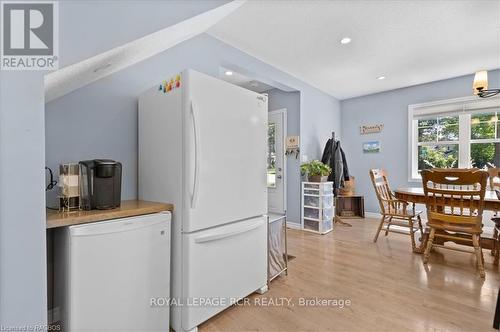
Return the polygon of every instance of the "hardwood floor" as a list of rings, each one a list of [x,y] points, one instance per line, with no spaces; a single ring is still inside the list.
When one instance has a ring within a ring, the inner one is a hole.
[[[409,236],[391,233],[386,238],[382,232],[377,243],[372,242],[379,221],[369,218],[362,220],[349,220],[353,227],[336,226],[333,232],[323,236],[296,230],[289,230],[289,254],[296,256],[289,264],[289,274],[285,277],[280,277],[271,282],[269,292],[263,295],[252,294],[249,306],[233,306],[200,326],[200,332],[223,331],[493,331],[492,324],[500,278],[498,268],[492,265],[493,259],[489,251],[484,251],[486,276],[485,280],[481,279],[476,271],[474,254],[461,253],[438,248],[431,254],[427,270],[422,263],[422,255],[412,254]],[[299,306],[300,298],[341,299],[351,300],[351,305],[343,308],[332,306]],[[263,299],[279,301],[281,297],[290,299],[294,306],[258,306],[255,301],[262,303]]]

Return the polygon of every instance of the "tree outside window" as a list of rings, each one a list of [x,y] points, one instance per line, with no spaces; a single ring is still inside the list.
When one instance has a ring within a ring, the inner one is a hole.
[[[418,168],[419,172],[424,169],[437,168],[458,168],[459,148],[459,116],[435,116],[433,117],[418,120]]]
[[[471,142],[470,148],[471,154],[471,166],[479,168],[500,167],[500,131],[497,112],[489,112],[487,113],[472,114],[471,119],[471,132],[470,136]]]
[[[418,172],[424,169],[437,168],[458,168],[459,164],[479,168],[500,167],[500,122],[497,120],[500,112],[493,111],[456,115],[437,114],[416,120],[418,139],[417,143],[418,163]],[[464,152],[465,155],[469,155],[469,160],[460,161],[461,156],[460,152],[461,148],[467,148]],[[462,128],[470,128],[470,133],[464,133],[460,132],[460,124],[463,120]]]

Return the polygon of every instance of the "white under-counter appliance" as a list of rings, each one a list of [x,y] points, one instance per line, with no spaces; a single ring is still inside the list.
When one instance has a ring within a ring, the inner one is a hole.
[[[168,301],[170,282],[170,228],[171,216],[170,212],[158,213],[59,228],[54,232],[54,258],[57,268],[54,275],[54,299],[61,312],[61,319],[65,331],[73,332],[86,331],[169,331],[169,305],[161,305]]]
[[[139,99],[139,199],[173,203],[175,207],[172,224],[172,284],[171,293],[176,305],[172,305],[171,325],[177,331],[195,331],[198,325],[231,305],[231,301],[242,298],[257,290],[265,291],[267,275],[267,186],[266,178],[267,159],[267,97],[192,70],[186,70],[177,77],[174,84],[160,84],[143,93]]]

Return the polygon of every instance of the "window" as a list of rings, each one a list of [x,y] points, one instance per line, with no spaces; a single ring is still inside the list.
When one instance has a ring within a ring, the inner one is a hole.
[[[457,168],[459,155],[459,116],[454,116],[439,115],[426,118],[417,119],[418,131],[418,170],[433,168]]]
[[[268,142],[267,165],[267,184],[268,188],[276,188],[276,123],[268,123]]]
[[[500,111],[472,114],[471,119],[470,142],[470,146],[471,162],[472,166],[479,168],[490,167],[500,167],[500,134],[498,118]]]
[[[434,168],[462,168],[475,167],[479,168],[500,167],[500,98],[494,98],[490,100],[478,100],[475,96],[447,101],[414,105],[409,106],[409,163],[410,180],[420,180],[420,172],[425,169]]]

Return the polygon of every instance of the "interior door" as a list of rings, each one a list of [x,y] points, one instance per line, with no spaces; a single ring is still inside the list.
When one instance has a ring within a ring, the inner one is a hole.
[[[268,211],[276,213],[284,214],[286,210],[286,167],[284,155],[284,138],[286,134],[285,130],[286,126],[286,110],[282,109],[283,110],[270,111],[268,117],[268,139],[267,162],[267,177],[268,199]]]
[[[194,71],[188,71],[187,94],[185,116],[185,128],[187,148],[185,150],[185,172],[187,187],[185,197],[187,217],[183,221],[183,232],[190,232],[266,214],[267,208],[266,165],[267,97],[220,80]]]

